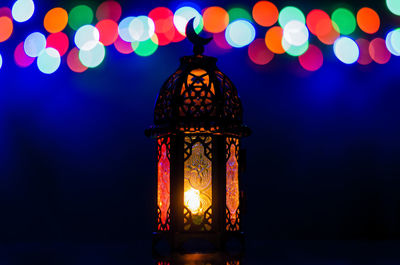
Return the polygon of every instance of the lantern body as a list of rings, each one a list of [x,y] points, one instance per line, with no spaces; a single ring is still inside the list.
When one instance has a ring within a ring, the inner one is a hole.
[[[179,248],[186,241],[192,239],[205,239],[213,243],[218,249],[223,247],[225,241],[233,236],[242,239],[240,184],[241,161],[240,150],[240,138],[250,134],[250,130],[242,124],[242,106],[236,90],[232,83],[216,66],[216,59],[201,55],[182,57],[180,67],[164,84],[160,91],[156,104],[154,114],[154,125],[145,133],[157,140],[157,221],[154,241],[164,238],[170,241],[174,249]]]

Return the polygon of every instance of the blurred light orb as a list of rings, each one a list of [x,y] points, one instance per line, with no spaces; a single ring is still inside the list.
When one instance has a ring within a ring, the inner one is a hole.
[[[356,42],[359,48],[360,52],[359,58],[358,58],[357,62],[361,65],[367,65],[371,63],[372,61],[372,59],[369,53],[369,46],[370,42],[366,39],[360,38],[356,40]]]
[[[398,0],[386,0],[386,4],[389,10],[394,14],[398,16],[400,16],[400,1]]]
[[[0,43],[5,41],[9,39],[11,36],[13,32],[13,24],[12,19],[6,16],[0,16]]]
[[[140,42],[145,41],[151,38],[155,33],[155,25],[152,19],[146,16],[138,16],[133,19],[129,24],[128,29],[130,35],[133,39],[134,41],[138,41]]]
[[[78,5],[71,10],[69,14],[69,18],[68,23],[71,28],[75,30],[76,30],[84,25],[91,24],[93,20],[94,16],[93,12],[91,8],[85,5]]]
[[[75,47],[69,51],[67,58],[67,64],[72,71],[77,73],[81,73],[87,70],[89,68],[82,64],[79,58],[79,49],[76,47]]]
[[[317,36],[321,36],[326,35],[330,33],[332,27],[332,23],[330,18],[328,14],[324,11],[319,9],[314,9],[309,12],[306,18],[306,23],[308,28],[311,33]]]
[[[387,47],[386,48],[386,43],[384,39],[380,38],[374,38],[370,43],[369,48],[369,52],[371,56],[371,57],[375,62],[379,64],[383,64],[387,63],[390,59],[391,58],[391,54]]]
[[[269,50],[276,54],[281,54],[285,53],[285,51],[282,46],[283,33],[283,29],[279,26],[274,26],[267,31],[265,37],[265,43]]]
[[[35,8],[34,2],[31,0],[17,0],[12,7],[12,16],[15,21],[20,22],[25,22],[31,18],[34,12]]]
[[[398,28],[396,29],[391,31],[387,34],[385,42],[386,42],[387,49],[394,55],[396,56],[400,56],[400,28]]]
[[[334,52],[336,57],[342,62],[346,64],[352,64],[356,62],[358,60],[359,56],[359,48],[355,41],[348,37],[340,37],[335,41],[334,46]]]
[[[131,16],[124,18],[119,24],[118,29],[119,37],[120,35],[121,39],[127,42],[133,42],[134,40],[130,33],[129,28],[130,23],[134,20],[135,17]]]
[[[100,41],[103,45],[107,46],[111,45],[115,42],[118,37],[118,24],[113,20],[109,19],[105,19],[100,21],[96,24],[96,28],[98,29],[100,36]]]
[[[15,62],[19,67],[23,67],[24,68],[29,66],[34,62],[35,58],[27,55],[26,54],[24,50],[24,42],[22,42],[18,44],[14,52],[14,58]]]
[[[204,29],[209,32],[213,33],[217,33],[221,32],[225,30],[229,23],[229,15],[227,11],[221,7],[216,6],[212,6],[205,9],[203,13]]]
[[[54,33],[61,32],[67,26],[68,22],[68,14],[66,10],[62,8],[58,7],[56,7],[47,12],[44,19],[43,23],[46,30],[50,33]]]
[[[145,57],[149,56],[153,54],[154,54],[158,47],[158,42],[157,35],[154,35],[153,37],[145,41],[140,42],[136,42],[132,43],[132,47],[135,53],[140,56]]]
[[[46,42],[46,48],[51,47],[55,49],[59,52],[60,56],[62,56],[68,51],[69,45],[69,39],[67,35],[65,33],[61,32],[56,32],[58,33],[53,33],[48,36]]]
[[[87,67],[90,68],[94,68],[100,65],[103,61],[105,57],[105,49],[104,45],[99,42],[91,49],[89,50],[79,50],[79,58],[82,64]]]
[[[11,19],[11,20],[13,19],[12,14],[12,12],[10,8],[6,7],[1,7],[0,10],[0,17],[7,17]]]
[[[123,54],[129,54],[133,52],[133,50],[131,42],[127,42],[122,39],[121,37],[117,37],[117,39],[114,43],[114,47],[115,47],[117,51]]]
[[[278,18],[279,25],[283,28],[291,21],[296,20],[304,24],[305,24],[305,17],[302,11],[299,9],[295,7],[291,6],[287,6],[280,11],[279,16],[279,20]]]
[[[3,60],[1,54],[0,55],[0,69],[1,69],[3,62]]]
[[[197,10],[192,7],[186,6],[179,8],[174,14],[173,22],[178,31],[181,35],[186,36],[185,29],[186,31],[186,26],[188,22],[190,19],[195,18],[194,21],[195,33],[200,33],[203,28],[203,19],[201,15]]]
[[[322,52],[317,46],[310,44],[307,51],[298,58],[300,64],[305,70],[310,71],[315,71],[321,68],[323,64],[323,54]]]
[[[116,1],[110,0],[104,2],[99,5],[96,11],[96,17],[98,21],[109,19],[118,22],[120,18],[122,13],[122,9],[120,4]]]
[[[50,47],[43,50],[39,55],[37,59],[37,65],[39,69],[42,73],[49,74],[51,74],[55,72],[59,67],[61,63],[61,58],[59,52],[55,49]]]
[[[227,41],[232,47],[239,48],[243,47],[250,44],[255,38],[256,32],[254,27],[249,21],[240,19],[241,20],[236,20],[230,24],[228,26],[225,32],[225,36]]]
[[[261,65],[265,65],[269,63],[274,57],[274,53],[270,51],[267,47],[263,38],[258,38],[260,39],[255,39],[248,47],[248,55],[251,61],[256,64]]]
[[[254,6],[252,12],[253,17],[256,22],[257,23],[262,26],[267,27],[274,25],[277,21],[279,16],[279,12],[276,6],[272,3],[268,1],[258,1]]]
[[[282,41],[282,46],[286,53],[292,56],[296,56],[295,57],[299,56],[303,54],[308,50],[309,46],[309,42],[307,41],[301,45],[297,46],[298,45],[291,45],[291,44],[287,42],[285,38],[283,38]]]
[[[24,50],[26,54],[27,55],[31,57],[37,57],[46,47],[46,39],[44,35],[42,33],[38,32],[34,32],[27,36],[24,42]]]
[[[309,37],[309,33],[307,28],[304,23],[301,22],[296,20],[292,20],[286,24],[283,30],[283,36],[287,42],[291,45],[300,46],[307,42]]]
[[[356,27],[356,20],[352,12],[347,9],[343,8],[337,8],[332,14],[332,20],[338,27],[340,34],[347,35],[353,33]]]
[[[366,33],[370,34],[374,34],[375,33],[379,30],[380,24],[380,19],[378,13],[372,9],[367,7],[362,7],[357,13],[356,17],[359,28]]]
[[[240,7],[236,7],[228,10],[229,20],[230,23],[234,22],[235,20],[242,19],[247,20],[251,22],[252,21],[252,17],[250,13],[245,9]]]
[[[95,27],[91,25],[85,25],[81,27],[80,27],[75,34],[74,41],[76,46],[81,50],[85,50],[87,51],[92,49],[98,44],[100,39],[100,35],[99,30]]]

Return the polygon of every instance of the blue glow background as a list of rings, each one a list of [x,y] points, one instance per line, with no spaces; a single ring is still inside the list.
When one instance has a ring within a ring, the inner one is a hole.
[[[96,69],[80,74],[71,73],[63,57],[61,67],[54,75],[41,74],[35,65],[25,69],[17,68],[12,57],[14,48],[30,32],[37,30],[44,32],[42,22],[45,12],[57,5],[50,2],[36,1],[37,9],[31,21],[17,26],[11,39],[0,45],[3,63],[0,75],[0,242],[128,242],[151,239],[155,180],[155,150],[152,140],[145,138],[143,130],[152,124],[154,103],[161,84],[177,69],[180,56],[191,54],[191,46],[187,41],[162,47],[150,58],[120,54],[112,47],[108,47],[105,62]],[[367,66],[345,65],[335,59],[332,48],[318,44],[324,51],[324,66],[313,74],[302,70],[296,59],[286,55],[278,56],[266,66],[258,67],[249,61],[246,48],[216,54],[212,47],[206,48],[206,54],[219,57],[218,67],[230,77],[238,88],[245,110],[245,122],[255,133],[243,142],[247,150],[247,168],[243,181],[248,200],[247,225],[247,239],[251,242],[267,239],[400,239],[400,104],[399,75],[400,59],[393,57],[388,64]],[[173,11],[178,2],[156,1],[152,3],[119,1],[123,7],[123,16],[146,14],[154,7],[168,5]],[[273,2],[280,8],[292,4],[307,12],[313,8],[321,8],[329,13],[339,6],[334,3],[322,4],[317,1]],[[353,1],[350,5],[355,10],[367,4],[377,10],[383,21],[395,25],[396,21],[385,8],[384,1]],[[197,3],[201,7],[220,5],[227,9],[233,5],[228,2],[203,1]],[[69,10],[76,3],[89,3],[84,1],[60,1],[56,4]],[[256,1],[238,1],[249,9]],[[387,24],[378,32],[383,38],[389,28]],[[264,37],[265,31],[257,30],[257,37]]]

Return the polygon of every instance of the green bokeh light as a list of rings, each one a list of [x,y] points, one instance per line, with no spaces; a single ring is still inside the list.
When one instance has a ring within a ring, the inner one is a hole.
[[[338,26],[339,32],[341,34],[348,35],[354,32],[354,31],[356,27],[356,20],[352,12],[347,9],[343,8],[338,8],[333,12],[331,20]]]
[[[75,7],[70,11],[68,19],[68,23],[71,28],[75,30],[76,30],[82,26],[88,24],[92,23],[94,16],[93,12],[91,8],[85,5],[80,5]]]
[[[299,9],[295,7],[291,6],[287,6],[280,11],[278,21],[281,27],[284,28],[285,25],[289,22],[293,20],[295,20],[305,23],[305,17],[302,11]]]
[[[244,19],[249,21],[253,21],[252,18],[251,14],[246,10],[242,8],[238,7],[234,8],[233,8],[229,10],[228,9],[229,21],[230,23],[238,19]]]
[[[145,57],[154,54],[158,47],[158,41],[156,37],[156,35],[155,34],[152,38],[142,42],[134,42],[132,43],[132,47],[137,55]]]
[[[386,0],[386,4],[389,10],[394,14],[398,16],[400,16],[400,1],[398,0]]]

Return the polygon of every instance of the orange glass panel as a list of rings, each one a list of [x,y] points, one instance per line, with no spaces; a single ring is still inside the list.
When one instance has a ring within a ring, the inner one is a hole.
[[[206,152],[205,144],[210,151],[211,146],[211,137],[199,137],[193,136],[191,137],[185,137],[185,145],[191,147],[190,154],[186,159],[184,163],[184,204],[185,208],[184,212],[185,218],[185,224],[184,229],[187,230],[195,229],[200,230],[211,230],[211,226],[212,186],[212,162],[210,158],[211,152]]]
[[[226,205],[228,209],[229,213],[229,219],[230,224],[235,225],[238,218],[239,198],[239,181],[238,176],[239,172],[238,159],[237,154],[238,156],[238,139],[228,138],[227,143],[229,151],[229,157],[226,163]]]
[[[163,141],[163,138],[158,139],[159,156],[157,168],[158,168],[158,178],[157,201],[159,211],[158,230],[163,230],[161,231],[169,230],[169,224],[168,219],[170,203],[170,171],[169,150],[168,146],[169,144],[169,138]]]

